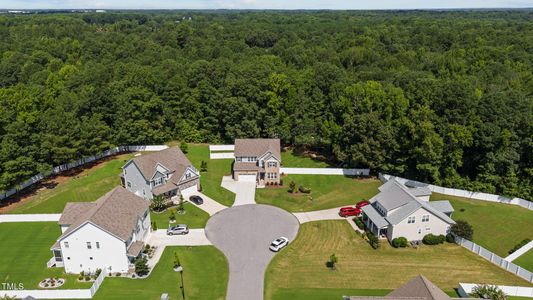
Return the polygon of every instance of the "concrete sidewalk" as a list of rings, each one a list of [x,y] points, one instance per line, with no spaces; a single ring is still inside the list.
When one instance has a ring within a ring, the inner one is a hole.
[[[62,214],[0,214],[0,223],[7,222],[56,222],[60,219],[61,215]]]
[[[222,210],[226,209],[227,207],[214,200],[201,192],[196,191],[194,192],[184,192],[183,196],[185,200],[186,200],[193,205],[205,211],[211,216]],[[203,199],[204,203],[200,205],[196,205],[193,201],[189,201],[189,197],[194,195],[199,196]]]
[[[340,214],[338,214],[340,207],[336,208],[329,209],[314,211],[307,212],[293,213],[299,221],[301,225],[302,224],[308,222],[326,220],[344,220],[345,218],[338,215]]]

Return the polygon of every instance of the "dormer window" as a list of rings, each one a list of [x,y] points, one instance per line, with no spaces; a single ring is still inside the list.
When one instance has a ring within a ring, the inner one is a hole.
[[[185,179],[188,179],[193,175],[189,172],[187,172],[185,175]]]

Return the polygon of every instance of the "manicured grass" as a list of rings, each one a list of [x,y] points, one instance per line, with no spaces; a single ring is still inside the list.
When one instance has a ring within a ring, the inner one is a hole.
[[[337,207],[347,205],[352,205],[361,200],[367,200],[378,193],[378,187],[382,184],[379,180],[373,179],[356,179],[343,176],[325,175],[288,175],[283,178],[284,187],[268,187],[256,190],[256,202],[266,204],[274,205],[289,211],[296,212],[318,210]],[[288,192],[289,185],[291,181],[295,181],[297,189],[300,184],[311,189],[311,194],[298,193],[292,194]]]
[[[476,200],[433,193],[430,200],[449,200],[455,210],[451,217],[455,220],[465,220],[473,226],[474,232],[473,241],[504,258],[508,255],[508,251],[525,238],[533,239],[533,211],[529,210],[513,205]]]
[[[176,207],[167,210],[161,213],[157,213],[151,212],[151,221],[157,223],[157,229],[165,229],[169,227],[169,217],[172,209],[174,210],[176,221],[174,224],[187,224],[189,228],[204,228],[210,215],[194,205],[190,203],[184,203],[185,214],[181,215],[176,212],[177,211]]]
[[[209,150],[208,145],[202,144],[189,144],[187,156],[196,169],[200,170],[202,160],[206,162],[208,171],[201,173],[201,179],[202,193],[226,206],[231,206],[235,199],[235,194],[221,187],[222,177],[231,174],[231,167],[233,160],[229,159],[211,160],[209,158]]]
[[[530,271],[533,272],[533,249],[530,250],[519,257],[515,260],[512,262],[524,268],[525,269]]]
[[[19,205],[15,205],[14,209],[9,211],[9,213],[61,213],[64,207],[67,202],[83,202],[94,201],[109,191],[116,186],[120,185],[120,176],[121,168],[127,160],[134,156],[131,154],[125,154],[113,158],[95,167],[85,170],[79,174],[67,179],[51,189],[38,191],[32,198],[27,200]]]
[[[64,268],[47,268],[46,263],[52,256],[52,252],[50,248],[59,236],[61,232],[56,222],[37,222],[35,223],[0,223],[0,282],[13,283],[22,283],[25,289],[38,289],[38,283],[45,278],[56,277],[65,278],[66,282],[61,288],[88,288],[93,284],[89,283],[77,283],[77,275],[70,275],[64,274]]]
[[[149,277],[145,279],[111,278],[107,277],[93,299],[98,300],[126,299],[131,300],[159,300],[162,293],[168,293],[171,300],[183,299],[180,288],[181,279],[179,273],[173,271],[174,252],[178,253],[181,264],[184,270],[183,274],[185,298],[190,300],[199,299],[221,300],[225,299],[228,277],[228,269],[227,262],[223,254],[213,246],[198,246],[194,247],[167,247],[155,268]]]
[[[320,168],[331,167],[328,163],[306,156],[300,155],[295,153],[291,150],[281,152],[282,160],[282,167],[291,167],[312,168]]]
[[[380,290],[358,289],[347,289],[325,288],[283,288],[281,289],[276,289],[271,299],[282,300],[288,299],[295,300],[321,300],[342,299],[342,296],[382,296],[386,295],[392,291],[390,290]]]
[[[285,289],[385,289],[390,290],[398,287],[419,274],[424,275],[443,290],[450,293],[457,287],[459,282],[480,282],[494,284],[532,286],[532,284],[494,265],[473,253],[457,245],[447,243],[435,246],[422,246],[417,249],[412,248],[396,249],[383,242],[378,250],[372,249],[351,227],[346,221],[323,221],[302,224],[297,238],[285,249],[276,255],[266,271],[265,299],[281,299],[276,296],[283,294]],[[338,258],[337,271],[332,271],[326,267],[326,263],[333,252]]]

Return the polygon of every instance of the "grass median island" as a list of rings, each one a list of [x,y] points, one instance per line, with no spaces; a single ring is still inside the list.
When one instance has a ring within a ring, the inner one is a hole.
[[[169,221],[169,217],[171,213],[171,209],[175,211],[175,216],[176,222],[173,224],[187,224],[189,228],[204,228],[209,218],[209,214],[194,205],[190,203],[184,203],[185,214],[178,214],[176,206],[161,213],[157,213],[151,212],[151,221],[157,223],[157,229],[164,229],[168,228],[170,224]]]
[[[473,226],[474,232],[474,242],[503,257],[508,256],[508,251],[524,239],[528,238],[533,239],[533,211],[513,205],[477,200],[434,193],[429,200],[449,200],[455,210],[451,217],[455,220],[465,220]]]
[[[13,205],[13,209],[9,209],[6,213],[15,213],[19,214],[30,213],[61,213],[64,207],[67,202],[87,202],[94,201],[120,184],[120,178],[121,168],[127,160],[133,157],[133,154],[124,154],[109,159],[66,179],[50,189],[46,189],[38,191],[31,197]]]
[[[201,162],[206,161],[208,172],[201,172],[201,178],[200,178],[202,189],[202,193],[226,206],[231,206],[235,199],[235,194],[221,187],[222,176],[231,174],[231,167],[233,160],[231,159],[223,159],[213,160],[209,159],[209,150],[208,145],[202,144],[189,144],[188,149],[187,156],[196,169],[200,170]]]
[[[193,247],[167,247],[155,268],[149,277],[145,279],[112,278],[107,277],[93,299],[100,300],[126,299],[131,300],[159,300],[162,293],[168,293],[172,300],[183,299],[180,288],[181,279],[179,273],[173,271],[174,251],[178,253],[181,264],[184,270],[183,274],[185,298],[190,300],[199,299],[221,300],[225,299],[228,279],[228,267],[227,262],[223,254],[213,246],[197,246]]]
[[[89,288],[93,283],[81,283],[77,282],[77,275],[65,274],[63,268],[47,268],[46,264],[52,256],[50,248],[60,235],[61,232],[56,222],[25,222],[21,223],[0,223],[0,282],[13,283],[22,283],[25,289],[39,289],[38,283],[45,278],[57,277],[66,279],[65,284],[59,289],[74,289]]]
[[[513,261],[513,263],[518,265],[527,270],[533,272],[533,249],[530,250],[519,257]]]
[[[257,203],[274,205],[289,211],[294,212],[308,211],[325,209],[348,205],[352,205],[361,200],[367,200],[378,193],[378,187],[383,184],[378,179],[360,179],[334,175],[288,175],[283,177],[283,187],[268,187],[256,190],[256,201]],[[296,182],[296,190],[301,185],[311,189],[311,194],[305,194],[300,192],[292,194],[288,192],[290,181]]]
[[[447,243],[435,246],[422,246],[417,249],[410,248],[396,249],[383,242],[378,250],[372,249],[351,227],[346,221],[323,221],[301,224],[298,236],[289,246],[274,257],[266,272],[265,287],[265,300],[280,299],[288,292],[294,295],[300,294],[309,294],[309,289],[321,289],[320,294],[329,296],[329,299],[339,299],[343,295],[338,292],[343,289],[386,290],[394,289],[421,273],[446,292],[453,293],[459,282],[480,282],[504,285],[532,286],[532,284],[494,265],[473,253],[457,245]],[[326,267],[326,263],[333,252],[338,259],[337,270],[333,271]],[[311,297],[306,299],[325,299],[326,296]]]

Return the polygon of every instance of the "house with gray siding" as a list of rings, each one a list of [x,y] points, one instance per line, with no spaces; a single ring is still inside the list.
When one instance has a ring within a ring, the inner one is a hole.
[[[145,199],[151,199],[155,196],[161,195],[167,198],[178,196],[188,191],[198,191],[200,187],[200,174],[183,153],[179,147],[174,147],[133,158],[126,163],[122,168],[122,172],[121,176],[122,184],[126,189]]]
[[[391,178],[391,180],[379,187],[379,193],[369,200],[371,204],[362,208],[362,219],[369,231],[381,238],[386,238],[390,241],[398,237],[404,237],[411,241],[421,241],[426,234],[442,235],[449,233],[450,228],[455,222],[450,218],[454,210],[449,201],[428,201],[431,194],[430,189],[420,188],[410,188]]]

